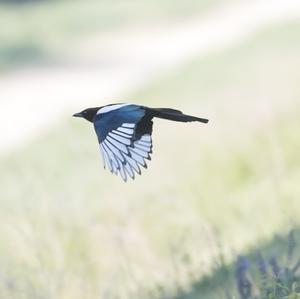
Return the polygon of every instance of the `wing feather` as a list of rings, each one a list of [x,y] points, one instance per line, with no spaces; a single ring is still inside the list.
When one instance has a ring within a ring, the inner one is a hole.
[[[129,149],[131,156],[139,165],[140,163],[140,165],[145,167],[146,165],[144,158],[138,154],[132,149]]]
[[[112,168],[111,172],[117,174],[118,170],[118,163],[113,153],[106,145],[107,144],[103,144],[103,148],[104,148],[106,152],[110,162],[110,164]]]
[[[152,152],[152,141],[150,136],[150,139],[146,136],[147,141],[142,141],[146,139],[142,135],[139,140],[132,141],[134,138],[133,133],[130,141],[131,145],[121,143],[121,140],[115,140],[110,132],[106,137],[101,143],[101,149],[105,166],[106,164],[112,173],[119,174],[124,181],[127,181],[128,177],[135,179],[135,173],[139,174],[141,173],[140,166],[147,167],[145,159],[151,159],[150,155]]]
[[[104,145],[100,145],[101,147],[101,149],[105,159],[104,158],[105,162],[105,163],[108,167],[111,172],[113,172],[113,168],[109,157],[108,156],[108,155],[104,147],[102,146]]]
[[[152,141],[151,137],[152,129],[152,123],[151,118],[149,118],[144,107],[135,105],[118,105],[120,106],[111,107],[104,112],[98,114],[94,122],[94,126],[97,134],[104,163],[104,167],[109,169],[112,173],[119,174],[125,182],[129,178],[134,179],[136,173],[141,175],[141,166],[147,168],[146,162],[145,158],[150,160],[150,155],[152,152]]]
[[[111,144],[105,140],[105,141],[102,143],[106,145],[106,148],[107,146],[109,150],[113,152],[116,157],[120,160],[122,161],[120,162],[124,162],[124,158],[121,152],[115,147]]]
[[[122,136],[117,135],[113,133],[108,133],[108,137],[109,136],[115,140],[121,143],[126,145],[130,145],[131,144],[131,140],[129,136],[129,138],[126,138]]]
[[[117,135],[119,135],[127,138],[131,138],[132,134],[129,135],[125,133],[121,132],[117,130],[112,130],[112,134],[113,133]]]
[[[128,153],[128,150],[125,144],[123,144],[114,139],[109,136],[107,136],[105,140],[117,148],[121,151],[125,153]]]

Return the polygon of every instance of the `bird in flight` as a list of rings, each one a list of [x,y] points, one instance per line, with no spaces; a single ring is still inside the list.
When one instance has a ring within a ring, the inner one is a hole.
[[[133,104],[120,103],[87,109],[73,115],[75,117],[81,117],[93,123],[98,139],[104,163],[104,168],[108,168],[112,173],[119,174],[126,183],[128,177],[135,179],[135,173],[141,174],[140,166],[147,168],[145,159],[151,160],[150,154],[152,153],[152,129],[153,123],[152,119],[155,117],[180,122],[190,122],[197,121],[203,123],[207,123],[208,119],[187,115],[178,110],[167,108],[151,108]]]

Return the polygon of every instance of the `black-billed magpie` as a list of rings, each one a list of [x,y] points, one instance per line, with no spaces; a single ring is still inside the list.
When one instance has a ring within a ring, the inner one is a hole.
[[[81,117],[93,123],[98,139],[104,163],[104,168],[108,167],[111,172],[116,174],[120,173],[123,180],[126,181],[128,176],[134,179],[136,173],[141,174],[140,166],[147,168],[145,159],[151,160],[150,154],[152,153],[152,140],[151,136],[153,123],[152,119],[155,117],[180,122],[190,122],[195,121],[207,123],[209,119],[200,118],[184,114],[178,110],[167,108],[151,108],[134,104],[118,103],[99,107],[89,108],[73,115],[75,117]]]

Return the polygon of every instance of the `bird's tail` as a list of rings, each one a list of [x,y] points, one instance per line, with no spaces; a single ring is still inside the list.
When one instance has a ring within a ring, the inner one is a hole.
[[[150,108],[151,114],[155,117],[166,119],[174,121],[183,122],[191,122],[196,121],[204,123],[208,123],[209,120],[204,118],[201,118],[193,116],[183,114],[181,111],[173,109],[167,108]]]

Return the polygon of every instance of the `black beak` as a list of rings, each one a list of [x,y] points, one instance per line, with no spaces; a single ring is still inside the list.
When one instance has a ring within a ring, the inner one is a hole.
[[[82,113],[80,112],[78,113],[76,113],[72,116],[75,117],[83,117]]]

